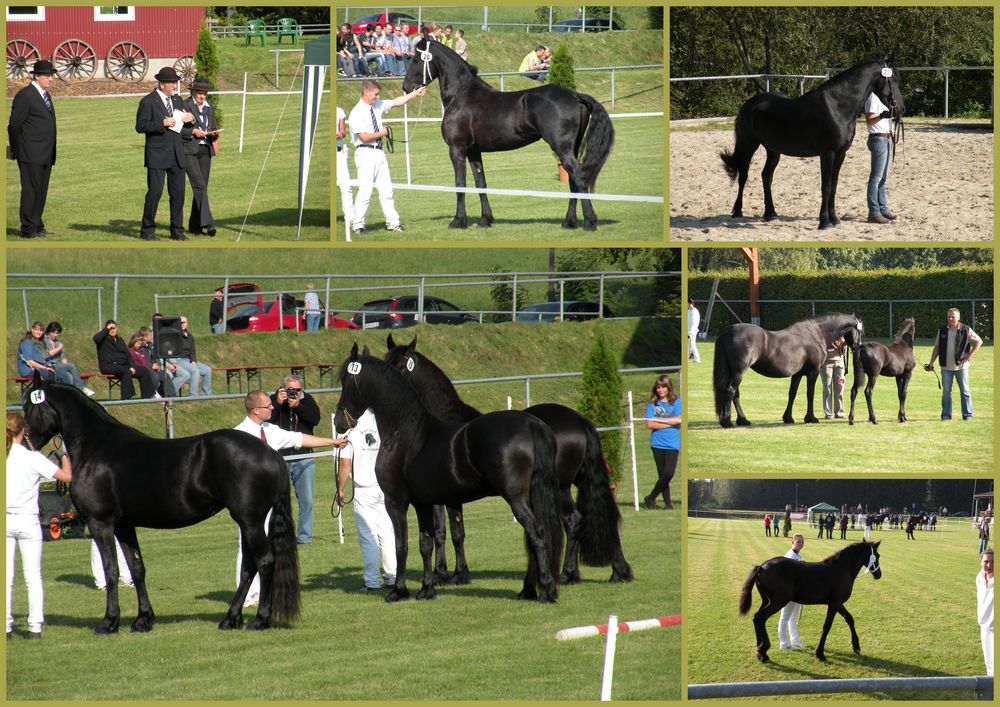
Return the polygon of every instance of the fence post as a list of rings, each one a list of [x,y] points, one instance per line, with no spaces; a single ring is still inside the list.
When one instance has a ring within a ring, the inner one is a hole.
[[[481,29],[485,32],[489,31],[488,18],[488,6],[484,5],[483,10],[483,21]]]
[[[102,324],[104,320],[103,315],[103,287],[98,287],[98,323],[97,330],[100,330]]]
[[[279,89],[279,58],[280,52],[277,50],[274,51],[275,61],[275,87]]]
[[[613,110],[615,107],[615,83],[616,73],[614,68],[611,69],[611,83],[610,87],[611,91],[611,106]]]
[[[636,454],[635,447],[635,438],[633,406],[633,401],[632,390],[627,391],[629,438],[629,445],[631,453],[632,478],[633,486],[633,504],[635,512],[639,512],[639,504],[637,472]],[[667,490],[668,495],[670,490]]]
[[[113,280],[114,286],[113,310],[112,314],[112,318],[116,320],[118,319],[118,312],[119,290],[119,276],[116,275]]]
[[[245,109],[247,86],[247,72],[244,72],[244,80],[242,94],[240,129],[239,147],[238,151],[241,155],[243,150],[244,127],[246,110]]]
[[[893,323],[893,304],[892,300],[889,300],[889,306],[888,311],[889,315],[888,330],[888,336],[892,336],[893,328],[892,329]]]
[[[944,115],[945,119],[949,119],[949,88],[950,70],[948,67],[944,67]]]
[[[25,331],[30,331],[31,326],[29,310],[27,295],[27,290],[22,288],[22,298],[25,320]]]
[[[525,380],[524,396],[525,402],[525,408],[529,407],[531,406],[530,399],[530,378],[526,377]]]
[[[603,317],[603,305],[604,299],[605,277],[605,273],[601,272],[599,276],[599,284],[598,307],[598,313],[597,318],[602,319]]]
[[[512,322],[516,321],[517,305],[517,273],[513,273],[512,290],[512,299],[511,320]]]

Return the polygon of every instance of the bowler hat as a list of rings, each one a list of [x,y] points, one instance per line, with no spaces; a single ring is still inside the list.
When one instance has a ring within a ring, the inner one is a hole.
[[[196,77],[189,87],[192,92],[202,92],[206,93],[211,90],[211,86],[208,80],[202,77]]]
[[[31,73],[35,75],[55,75],[55,70],[53,64],[47,60],[39,60],[35,62]]]
[[[154,77],[155,81],[167,83],[176,82],[180,82],[180,77],[172,67],[167,66],[160,69],[160,70]]]

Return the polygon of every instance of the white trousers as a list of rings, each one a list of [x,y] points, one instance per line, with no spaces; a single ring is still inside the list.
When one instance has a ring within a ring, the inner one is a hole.
[[[244,607],[259,602],[260,584],[260,578],[259,574],[255,574],[244,602]],[[236,559],[236,586],[239,587],[242,561],[243,556],[242,549],[242,533],[238,529],[238,549]],[[269,534],[269,529],[271,517],[273,511],[269,511],[265,519],[265,535]]]
[[[44,620],[44,611],[43,588],[41,572],[42,546],[42,535],[38,515],[27,513],[8,513],[6,517],[6,611],[6,633],[11,633],[13,623],[12,606],[12,598],[15,568],[15,550],[19,551],[22,562],[22,571],[28,594],[28,626],[31,633],[40,633]]]
[[[103,590],[106,585],[106,580],[103,566],[96,541],[92,540],[91,549],[91,566],[96,588]],[[124,557],[120,544],[116,537],[115,542],[120,585],[128,585],[132,584],[132,577],[127,563]]]
[[[986,676],[993,676],[994,631],[992,626],[981,626],[981,640],[983,652],[986,671]]]
[[[384,496],[380,487],[376,484],[370,487],[354,487],[354,513],[362,555],[364,583],[368,588],[380,588],[385,584],[395,583],[396,573],[395,535],[391,520],[386,510]]]
[[[348,149],[346,145],[336,153],[336,181],[340,189],[341,199],[341,206],[344,213],[345,221],[349,227],[354,223],[354,203],[353,188],[349,185],[350,175],[348,164]]]
[[[697,347],[697,340],[698,330],[688,330],[688,357],[695,363],[700,363],[700,353]]]
[[[801,615],[803,605],[795,602],[790,602],[781,610],[778,627],[779,646],[787,648],[795,644],[801,643],[798,632],[798,626]]]
[[[400,217],[394,206],[394,196],[388,163],[383,150],[363,147],[357,147],[355,151],[355,160],[359,185],[354,212],[354,229],[364,228],[366,215],[371,199],[373,188],[378,190],[379,199],[384,216],[387,228],[394,228],[400,224]]]

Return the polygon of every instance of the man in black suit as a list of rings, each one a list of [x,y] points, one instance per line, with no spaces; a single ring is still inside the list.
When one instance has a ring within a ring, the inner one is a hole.
[[[17,160],[21,184],[20,207],[21,237],[34,238],[47,235],[42,219],[52,167],[56,159],[56,122],[54,110],[48,90],[51,86],[55,72],[52,63],[46,60],[39,60],[32,66],[33,82],[17,93],[12,102],[8,131],[11,158]]]
[[[171,66],[162,68],[154,77],[159,86],[141,99],[136,113],[136,132],[145,134],[145,148],[144,165],[147,169],[147,186],[140,235],[143,240],[156,240],[155,216],[166,176],[170,208],[170,238],[174,240],[186,240],[183,227],[183,213],[185,182],[185,158],[181,130],[184,124],[194,123],[194,116],[186,110],[180,97],[175,95],[180,78]]]
[[[195,116],[195,122],[185,127],[182,133],[186,158],[186,168],[192,191],[192,202],[187,231],[196,234],[206,233],[213,237],[217,234],[209,203],[208,186],[213,155],[217,152],[219,133],[214,110],[206,99],[210,86],[208,80],[197,76],[190,86],[191,98],[185,102],[185,109]]]

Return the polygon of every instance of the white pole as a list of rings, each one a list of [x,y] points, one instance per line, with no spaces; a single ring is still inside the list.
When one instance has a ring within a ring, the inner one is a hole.
[[[244,74],[244,80],[242,98],[241,114],[240,135],[239,148],[238,152],[242,155],[243,148],[244,132],[244,128],[246,109],[245,109],[247,90],[247,71]]]
[[[408,118],[408,108],[404,103],[404,127],[405,145],[407,184],[412,184],[411,173],[409,139]]]
[[[275,59],[275,87],[278,88],[279,86],[279,57],[280,51],[275,49],[274,53]]]
[[[508,411],[512,410],[512,400],[511,396],[507,396],[506,399],[507,405],[507,409]]]
[[[627,391],[628,415],[629,437],[629,443],[631,454],[631,459],[633,490],[633,503],[635,512],[639,512],[639,503],[637,475],[637,468],[635,444],[635,438],[632,391]]]
[[[608,632],[606,644],[605,656],[601,690],[601,701],[611,701],[611,692],[613,673],[614,659],[618,629],[617,616],[610,614],[608,624]]]

